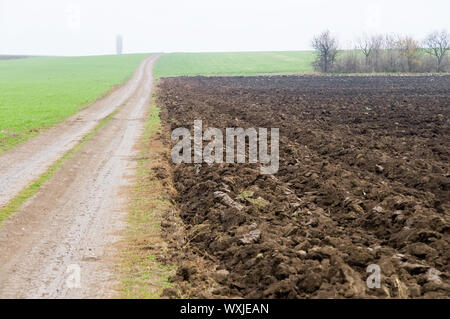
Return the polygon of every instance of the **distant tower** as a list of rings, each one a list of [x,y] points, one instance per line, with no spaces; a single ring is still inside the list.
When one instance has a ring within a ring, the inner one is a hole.
[[[121,35],[117,35],[116,38],[116,52],[118,55],[122,54],[123,48],[123,39]]]

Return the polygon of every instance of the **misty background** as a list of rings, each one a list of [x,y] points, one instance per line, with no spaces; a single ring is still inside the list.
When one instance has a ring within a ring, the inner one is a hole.
[[[297,50],[310,50],[313,35],[327,29],[338,36],[341,48],[352,48],[354,40],[363,33],[398,33],[411,35],[420,40],[429,32],[436,29],[450,29],[450,0],[343,0],[339,1],[327,0],[199,0],[184,1],[180,0],[39,0],[0,0],[0,54],[53,55],[84,55],[115,54],[116,34],[123,35],[123,53],[157,52],[260,51]]]

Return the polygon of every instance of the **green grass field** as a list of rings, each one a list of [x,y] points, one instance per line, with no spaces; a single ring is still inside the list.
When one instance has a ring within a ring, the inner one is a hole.
[[[139,64],[147,54],[133,54],[129,55],[94,56],[90,57],[40,57],[12,60],[0,60],[0,152],[10,148],[36,134],[41,130],[49,127],[61,121],[92,102],[114,86],[123,82],[130,77]]]
[[[314,59],[314,51],[284,51],[282,52],[246,52],[224,53],[173,53],[162,56],[157,63],[154,70],[155,78],[165,77],[182,76],[205,75],[209,76],[220,75],[241,75],[245,76],[267,74],[287,74],[306,73],[313,72],[311,63]]]

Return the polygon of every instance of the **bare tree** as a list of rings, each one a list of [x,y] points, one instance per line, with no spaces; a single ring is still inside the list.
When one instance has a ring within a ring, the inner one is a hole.
[[[399,68],[399,62],[396,36],[393,34],[387,34],[384,36],[383,43],[383,48],[385,53],[384,55],[384,59],[382,67],[382,71],[387,72],[397,72]]]
[[[407,72],[415,72],[421,63],[420,58],[420,47],[418,42],[413,38],[409,36],[399,36],[397,42],[397,47],[401,55],[406,61],[407,68]]]
[[[365,57],[365,64],[367,68],[369,65],[369,59],[372,53],[372,44],[371,37],[367,36],[369,35],[364,34],[362,37],[357,40],[357,43],[358,47],[362,52]]]
[[[382,55],[384,43],[384,39],[383,35],[377,34],[379,35],[374,35],[371,37],[372,55],[372,59],[371,63],[372,65],[373,71],[379,71],[380,69],[380,59]]]
[[[379,35],[373,35],[369,36],[365,34],[358,39],[357,43],[358,47],[361,51],[365,57],[365,63],[366,71],[375,71],[378,67],[378,62],[383,43],[383,36]]]
[[[424,43],[427,51],[436,58],[436,71],[439,72],[443,71],[443,62],[447,52],[450,50],[450,34],[445,30],[439,31],[435,31],[431,33],[425,38]]]
[[[334,62],[335,62],[338,51],[338,42],[336,38],[330,34],[331,33],[327,30],[318,35],[313,38],[312,43],[313,48],[318,51],[317,57],[314,63],[314,66],[321,71],[325,73],[330,72],[332,68]]]

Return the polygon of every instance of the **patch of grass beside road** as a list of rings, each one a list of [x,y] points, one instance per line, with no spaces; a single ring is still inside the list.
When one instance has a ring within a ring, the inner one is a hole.
[[[166,266],[159,260],[159,256],[164,256],[167,249],[167,242],[161,237],[161,222],[164,212],[174,209],[170,201],[166,198],[168,185],[163,185],[157,175],[164,165],[168,165],[164,159],[166,148],[159,138],[160,126],[159,109],[153,105],[150,109],[150,113],[144,134],[141,141],[141,151],[138,163],[136,180],[130,191],[130,205],[126,232],[121,267],[121,278],[120,297],[134,299],[154,299],[160,297],[164,289],[170,287],[169,278],[176,272],[176,266]]]

